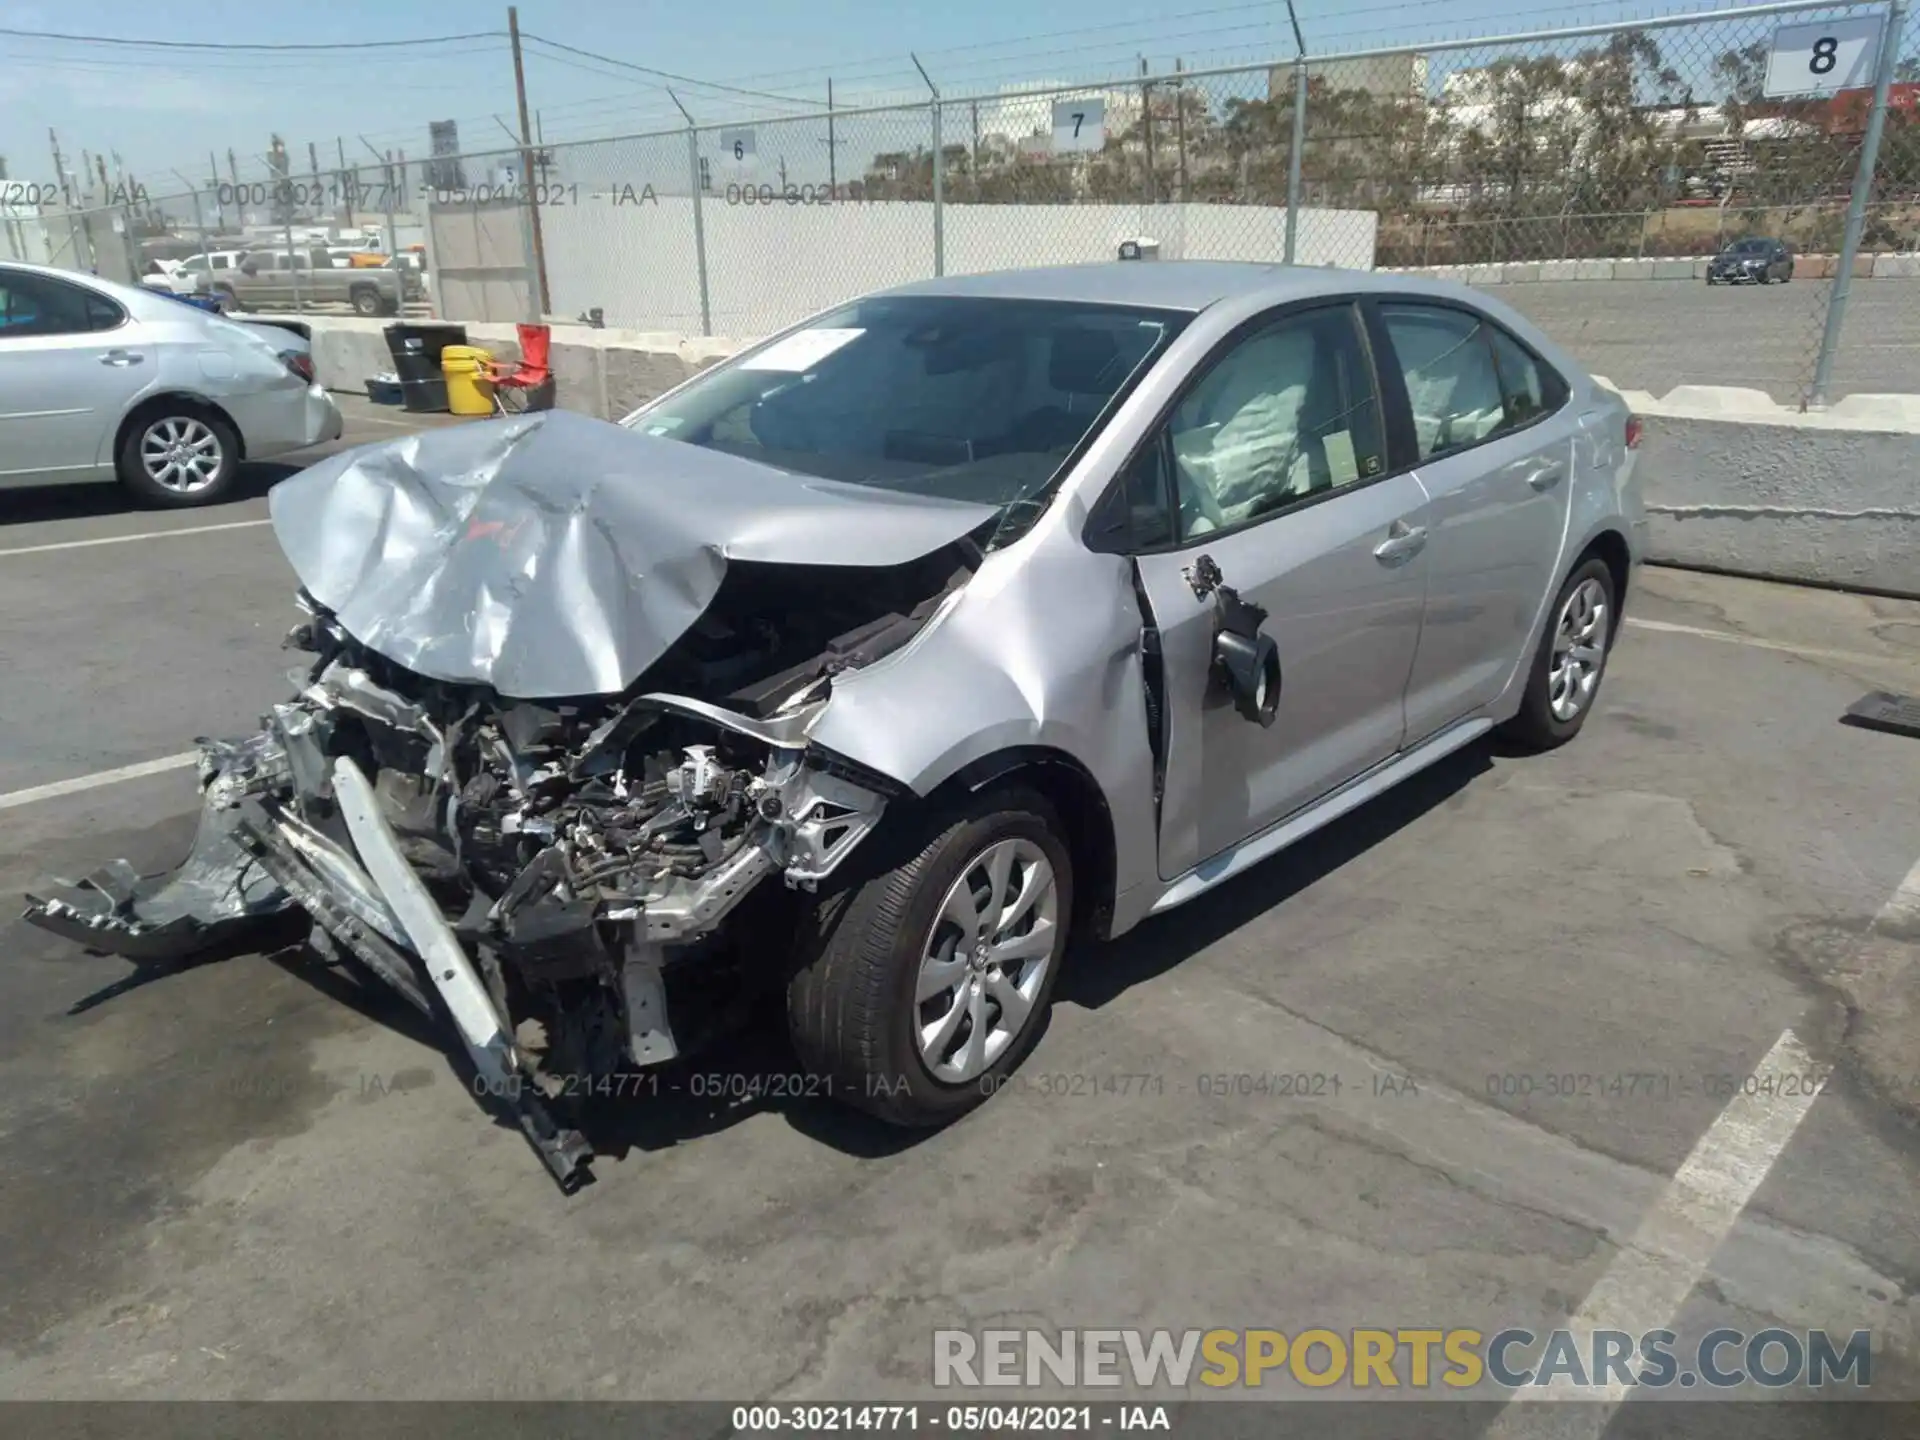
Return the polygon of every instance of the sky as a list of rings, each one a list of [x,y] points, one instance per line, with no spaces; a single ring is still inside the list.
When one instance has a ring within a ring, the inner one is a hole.
[[[200,0],[180,8],[130,0],[0,1],[0,27],[129,40],[271,46],[435,40],[348,51],[218,51],[151,48],[0,35],[0,152],[14,181],[54,180],[49,128],[73,167],[80,152],[108,155],[111,173],[132,175],[153,193],[204,183],[212,155],[224,176],[232,148],[242,176],[266,174],[261,154],[278,133],[304,175],[311,142],[324,169],[392,149],[423,157],[429,120],[457,119],[463,151],[510,145],[517,119],[505,9],[362,0],[277,5],[260,0]],[[1295,50],[1284,4],[1215,0],[972,0],[934,5],[870,0],[725,0],[721,4],[532,0],[520,6],[529,99],[547,143],[665,129],[682,123],[674,98],[701,123],[793,113],[824,104],[829,77],[838,106],[926,96],[911,51],[945,94],[984,93],[1018,82],[1088,81],[1138,72],[1143,57],[1152,72],[1282,58]],[[1308,50],[1319,53],[1718,8],[1688,0],[1297,0]]]

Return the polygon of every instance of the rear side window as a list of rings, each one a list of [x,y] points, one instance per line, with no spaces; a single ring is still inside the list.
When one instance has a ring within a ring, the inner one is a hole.
[[[1552,412],[1564,403],[1568,389],[1560,376],[1497,325],[1475,313],[1461,309],[1400,303],[1379,307],[1404,378],[1418,444],[1418,457],[1423,461],[1474,446]]]
[[[124,317],[119,305],[87,288],[43,275],[0,272],[0,338],[67,335],[110,329],[118,325]]]
[[[1560,407],[1568,396],[1565,382],[1553,369],[1535,356],[1499,326],[1488,325],[1487,330],[1493,347],[1509,418],[1514,425],[1523,425]]]

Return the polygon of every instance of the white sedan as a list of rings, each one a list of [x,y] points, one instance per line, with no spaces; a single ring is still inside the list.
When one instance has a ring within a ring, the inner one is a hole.
[[[238,464],[329,441],[342,434],[342,416],[315,378],[308,342],[295,332],[227,320],[155,291],[40,266],[0,264],[0,488],[118,479],[142,501],[172,508],[216,503],[232,493]]]

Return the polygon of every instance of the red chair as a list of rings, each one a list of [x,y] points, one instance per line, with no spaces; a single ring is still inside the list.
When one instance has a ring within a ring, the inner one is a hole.
[[[550,360],[551,332],[547,324],[516,324],[521,356],[516,365],[498,361],[487,367],[487,378],[493,386],[496,411],[503,414],[521,413],[531,408],[545,408],[534,403],[534,392],[550,386],[552,379]]]

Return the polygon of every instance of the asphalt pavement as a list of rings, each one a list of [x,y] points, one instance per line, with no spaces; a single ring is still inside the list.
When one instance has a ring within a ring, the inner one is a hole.
[[[929,1394],[933,1330],[988,1326],[1547,1327],[1598,1314],[1634,1327],[1873,1330],[1872,1394],[1920,1402],[1920,1044],[1862,1062],[1863,993],[1920,953],[1893,897],[1907,884],[1920,912],[1920,741],[1837,723],[1866,689],[1920,690],[1920,606],[1675,572],[1643,572],[1594,717],[1574,745],[1534,758],[1479,744],[1194,905],[1071,958],[1049,1028],[1016,1083],[948,1131],[905,1136],[780,1085],[794,1064],[775,1014],[604,1117],[597,1184],[562,1199],[518,1135],[487,1120],[438,1045],[399,1007],[357,999],[292,955],[244,954],[129,987],[123,962],[89,955],[0,914],[0,1397],[906,1398]],[[257,467],[247,498],[189,515],[130,511],[113,492],[10,496],[0,531],[0,896],[122,854],[153,870],[182,854],[196,811],[190,770],[176,768],[48,797],[41,787],[188,751],[195,734],[244,733],[283,690],[292,580],[263,521],[263,488],[285,470]],[[1696,1405],[1687,1434],[1827,1434],[1813,1419],[1718,1429]],[[1818,1098],[1787,1099],[1783,1074],[1839,1066]],[[348,443],[407,423],[355,405]],[[1661,1241],[1675,1213],[1712,1240]],[[1499,1435],[1551,1432],[1509,1411]]]
[[[1803,277],[1787,284],[1710,287],[1698,280],[1562,281],[1489,286],[1485,290],[1526,313],[1592,371],[1620,387],[1662,394],[1681,383],[1759,388],[1783,404],[1798,405],[1812,377],[1833,282]],[[1854,393],[1920,393],[1920,281],[1857,279],[1853,282],[1829,391],[1830,400]]]

